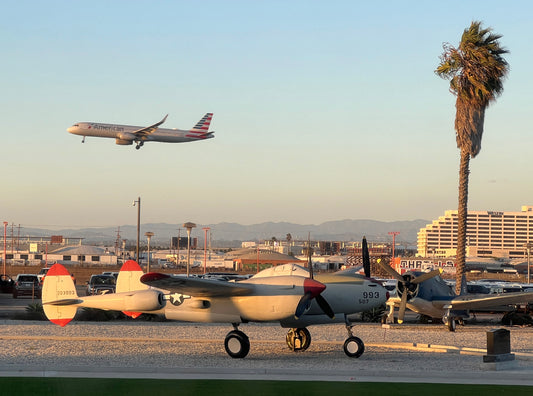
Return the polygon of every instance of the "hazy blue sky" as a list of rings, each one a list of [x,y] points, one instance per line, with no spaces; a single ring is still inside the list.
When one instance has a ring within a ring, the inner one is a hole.
[[[115,226],[136,223],[137,210],[130,205],[139,195],[142,200],[142,222],[196,223],[285,221],[308,224],[344,219],[371,219],[387,221],[435,218],[456,207],[459,159],[453,127],[456,100],[448,91],[448,82],[434,75],[444,41],[456,45],[463,31],[475,18],[504,36],[500,42],[512,52],[507,57],[511,70],[503,95],[487,112],[481,154],[471,161],[470,210],[520,210],[521,205],[533,204],[532,127],[533,4],[529,1],[379,1],[89,1],[16,1],[3,1],[0,41],[3,52],[0,64],[2,121],[2,186],[0,196],[0,220],[25,226]],[[216,138],[208,141],[182,144],[147,143],[139,152],[132,146],[117,146],[112,139],[87,138],[85,143],[65,130],[77,121],[95,121],[148,126],[169,114],[165,127],[190,128],[207,112],[215,112],[212,125]]]

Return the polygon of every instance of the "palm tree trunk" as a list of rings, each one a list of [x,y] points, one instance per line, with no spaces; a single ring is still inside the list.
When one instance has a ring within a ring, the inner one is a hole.
[[[469,170],[470,153],[462,148],[461,153],[459,179],[459,190],[458,213],[457,245],[456,262],[456,294],[459,295],[463,287],[463,275],[465,271],[466,241],[467,225],[467,214]]]

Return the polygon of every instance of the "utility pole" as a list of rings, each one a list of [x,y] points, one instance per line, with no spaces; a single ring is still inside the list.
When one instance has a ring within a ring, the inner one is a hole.
[[[207,236],[208,232],[210,229],[210,227],[203,227],[204,233],[204,275],[206,272],[207,252]]]
[[[394,266],[395,252],[395,237],[400,234],[400,232],[394,231],[390,232],[387,233],[390,235],[392,235],[393,239],[392,250],[392,260]]]
[[[133,206],[137,205],[137,234],[136,253],[136,260],[140,265],[139,260],[139,254],[140,234],[140,217],[141,203],[141,199],[139,196],[137,201],[133,201]]]

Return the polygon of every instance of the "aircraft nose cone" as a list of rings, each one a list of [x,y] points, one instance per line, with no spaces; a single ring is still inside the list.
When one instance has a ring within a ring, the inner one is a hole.
[[[72,126],[68,128],[67,127],[67,131],[70,133],[73,133],[75,129],[76,128]]]

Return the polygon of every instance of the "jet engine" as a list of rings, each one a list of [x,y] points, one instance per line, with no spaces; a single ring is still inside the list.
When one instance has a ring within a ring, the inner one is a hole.
[[[123,132],[125,133],[119,133],[117,136],[115,143],[118,145],[132,145],[134,140],[135,140],[136,136],[130,133]]]

